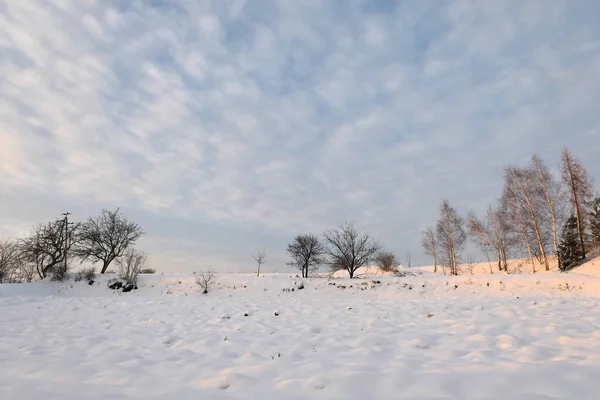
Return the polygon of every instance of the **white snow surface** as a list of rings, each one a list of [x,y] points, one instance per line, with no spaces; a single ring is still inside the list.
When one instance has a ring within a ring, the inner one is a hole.
[[[92,287],[83,282],[15,284],[0,285],[0,399],[401,399],[600,399],[600,278],[579,274],[503,275],[449,277],[426,274],[410,277],[363,275],[356,279],[300,279],[290,274],[272,274],[258,277],[247,274],[218,275],[218,285],[208,294],[203,296],[191,275],[142,276],[139,290],[129,293],[113,292],[106,287],[106,277],[99,278]],[[302,281],[305,289],[297,290]]]

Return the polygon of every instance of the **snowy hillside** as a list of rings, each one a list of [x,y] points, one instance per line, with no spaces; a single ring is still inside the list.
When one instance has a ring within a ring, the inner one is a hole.
[[[600,369],[600,279],[579,274],[509,275],[446,277],[424,273],[409,278],[364,274],[358,279],[300,279],[290,274],[275,274],[258,277],[248,274],[219,275],[218,283],[208,295],[202,295],[192,275],[158,275],[141,277],[139,289],[129,293],[113,292],[106,287],[106,278],[101,278],[92,286],[79,282],[0,285],[0,385],[5,399],[368,399],[597,399],[596,378]]]

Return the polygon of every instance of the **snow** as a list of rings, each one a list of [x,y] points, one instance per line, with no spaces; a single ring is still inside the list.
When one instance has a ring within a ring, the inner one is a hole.
[[[249,274],[219,274],[218,283],[208,295],[202,295],[192,275],[158,275],[141,277],[139,290],[127,294],[107,290],[105,276],[92,286],[79,282],[0,285],[0,386],[3,399],[327,399],[597,399],[600,368],[600,278],[583,274],[487,275],[448,277],[425,273],[403,278],[366,271],[356,279],[300,279],[290,274],[270,274],[258,278]],[[302,281],[305,289],[297,290]]]

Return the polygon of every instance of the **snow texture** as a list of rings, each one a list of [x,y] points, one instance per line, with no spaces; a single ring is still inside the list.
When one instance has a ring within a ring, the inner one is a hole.
[[[91,287],[84,282],[16,284],[0,285],[0,386],[3,399],[399,399],[598,399],[600,368],[600,280],[593,276],[570,274],[464,276],[455,278],[425,274],[405,278],[363,275],[358,279],[301,279],[285,274],[273,274],[259,278],[247,274],[218,275],[218,283],[208,295],[202,295],[192,275],[143,276],[138,291],[122,293],[109,290],[103,277]]]

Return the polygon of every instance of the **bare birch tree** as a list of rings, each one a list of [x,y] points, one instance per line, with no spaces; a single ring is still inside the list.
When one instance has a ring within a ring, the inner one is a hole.
[[[563,181],[570,191],[571,202],[577,218],[577,223],[578,237],[583,257],[585,259],[586,253],[584,238],[585,225],[588,206],[592,196],[593,186],[588,176],[587,171],[580,161],[566,148],[562,151],[560,168]]]
[[[439,246],[445,263],[449,266],[451,275],[458,275],[458,265],[461,254],[466,245],[467,239],[467,234],[464,225],[464,221],[452,206],[450,206],[447,200],[444,200],[440,208],[440,218],[437,223],[437,229],[436,229]]]
[[[474,241],[484,252],[491,250],[496,253],[498,269],[500,271],[505,270],[508,274],[508,252],[512,242],[509,230],[501,211],[489,207],[486,216],[485,220],[480,220],[471,212],[468,217],[468,224],[469,232]]]
[[[548,169],[543,162],[541,158],[534,154],[531,161],[532,167],[537,173],[538,182],[541,187],[545,199],[548,215],[550,216],[551,222],[553,245],[555,254],[558,254],[558,238],[564,207],[561,201],[562,195],[560,185],[553,177]]]
[[[541,260],[547,271],[549,270],[549,264],[546,252],[542,229],[543,225],[543,193],[539,189],[536,179],[536,172],[531,168],[520,168],[512,166],[506,169],[505,176],[505,194],[510,200],[514,207],[515,212],[519,214],[519,218],[526,215],[535,235]]]
[[[350,278],[354,278],[355,271],[368,264],[379,251],[383,247],[368,233],[362,233],[355,227],[353,223],[344,223],[336,228],[325,232],[324,237],[328,246],[326,252],[329,258],[328,262],[332,268],[345,269],[349,274]]]
[[[428,227],[423,231],[422,242],[422,246],[426,254],[432,256],[434,265],[434,273],[437,273],[437,266],[438,262],[437,251],[437,241],[434,229],[432,227]]]

